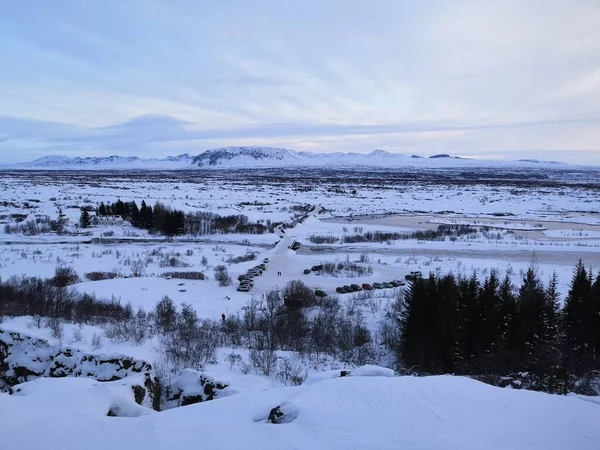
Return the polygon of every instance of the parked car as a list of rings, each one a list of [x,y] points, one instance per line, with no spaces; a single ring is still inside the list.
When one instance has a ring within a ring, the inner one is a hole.
[[[413,281],[417,279],[422,278],[422,274],[420,271],[416,271],[414,272],[410,272],[410,274],[405,276],[405,279],[408,281]]]
[[[266,268],[265,264],[260,264],[256,267],[263,271],[267,269]]]
[[[250,286],[242,286],[240,285],[237,289],[237,291],[244,292],[248,292],[250,290]]]
[[[239,275],[238,277],[238,281],[240,281],[247,280],[251,278],[249,275],[245,274],[246,275]]]
[[[387,282],[382,282],[384,283],[381,283],[384,288],[392,288],[394,287],[391,283]]]
[[[337,287],[336,290],[336,292],[342,294],[346,293],[345,289],[342,287]]]
[[[269,261],[269,258],[264,258],[263,263],[265,264],[269,263],[270,259]]]
[[[383,289],[383,285],[381,283],[375,282],[377,283],[373,283],[373,285],[372,285],[374,289]]]
[[[362,287],[356,284],[351,284],[350,286],[353,291],[356,292],[364,290],[362,288]]]
[[[365,290],[369,290],[367,291],[373,290],[373,286],[372,285],[367,283],[363,283],[362,286],[362,288]]]
[[[322,290],[318,289],[316,289],[314,293],[315,293],[315,296],[322,298],[327,297],[327,293]]]
[[[352,293],[353,291],[353,289],[348,285],[344,285],[343,288],[346,293]]]
[[[310,274],[311,272],[311,270],[309,269],[305,269],[303,272],[303,274]]]
[[[391,283],[390,284],[394,287],[399,287],[401,282],[398,280],[393,280],[389,282]]]

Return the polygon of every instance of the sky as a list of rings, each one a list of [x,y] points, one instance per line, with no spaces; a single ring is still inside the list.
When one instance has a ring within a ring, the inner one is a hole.
[[[600,0],[304,0],[300,1],[272,0],[0,0],[0,162],[26,161],[48,155],[162,157],[184,153],[197,154],[208,148],[247,145],[269,146],[320,152],[386,150],[425,156],[440,153],[473,158],[500,159],[533,158],[600,165]]]

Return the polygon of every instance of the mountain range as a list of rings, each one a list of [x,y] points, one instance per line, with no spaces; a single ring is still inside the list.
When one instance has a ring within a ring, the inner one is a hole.
[[[292,166],[325,167],[350,167],[354,168],[371,167],[446,167],[476,166],[480,167],[497,166],[520,166],[559,165],[563,163],[535,160],[499,161],[470,159],[441,154],[425,157],[396,153],[378,149],[368,153],[337,152],[329,153],[318,153],[280,148],[262,147],[225,147],[206,150],[197,155],[183,154],[162,159],[153,158],[125,157],[114,155],[106,157],[84,157],[46,156],[30,162],[4,166],[6,168],[35,169],[113,169],[117,170],[138,169],[157,170],[180,169],[279,168]]]

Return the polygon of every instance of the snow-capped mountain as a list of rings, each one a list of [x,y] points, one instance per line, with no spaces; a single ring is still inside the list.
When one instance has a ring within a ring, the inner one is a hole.
[[[113,156],[103,157],[81,157],[49,156],[38,159],[32,162],[14,165],[13,168],[34,169],[100,169],[125,170],[136,169],[159,170],[195,169],[283,168],[292,166],[361,168],[370,167],[404,167],[429,168],[458,167],[496,167],[517,166],[521,167],[547,165],[556,165],[561,163],[534,160],[502,161],[478,160],[452,156],[444,153],[426,157],[393,152],[377,149],[369,153],[342,152],[320,153],[279,148],[243,146],[209,149],[195,156],[187,154],[167,157],[163,159]]]
[[[280,148],[258,147],[227,147],[207,150],[193,158],[192,164],[199,167],[236,166],[236,167],[259,166],[277,166],[281,163],[301,162],[303,158],[298,152],[291,150]]]

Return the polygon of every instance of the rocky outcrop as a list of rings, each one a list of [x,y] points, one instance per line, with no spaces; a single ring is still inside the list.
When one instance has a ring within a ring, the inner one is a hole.
[[[168,395],[167,401],[173,406],[185,406],[193,404],[212,400],[225,394],[225,390],[228,386],[228,383],[216,381],[214,378],[195,370],[189,369],[185,369],[171,388],[171,395]]]
[[[160,406],[160,384],[157,378],[153,376],[151,365],[144,361],[127,356],[89,354],[75,348],[53,346],[46,340],[29,336],[19,332],[8,331],[0,328],[0,391],[8,391],[16,385],[39,378],[86,377],[105,382],[121,380],[134,375],[143,375],[143,383],[132,384],[132,389],[137,403],[141,404],[145,403],[157,410]]]

